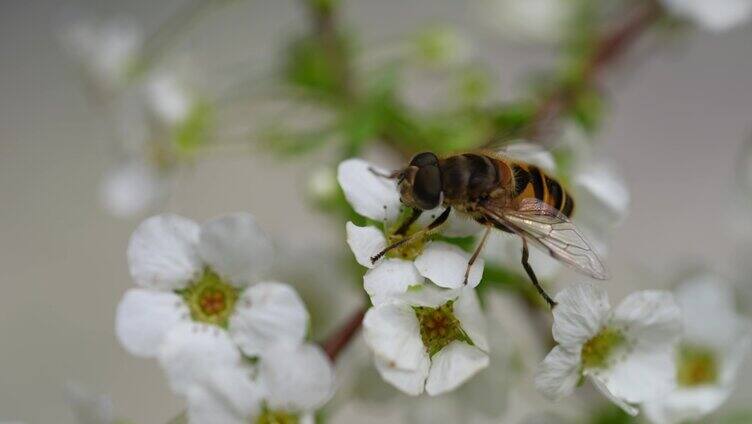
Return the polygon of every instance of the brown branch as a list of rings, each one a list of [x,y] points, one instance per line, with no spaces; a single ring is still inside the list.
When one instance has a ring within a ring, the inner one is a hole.
[[[339,355],[350,342],[358,332],[361,326],[365,314],[368,308],[366,307],[361,307],[354,312],[333,334],[324,341],[321,344],[328,357],[333,361],[335,361]]]
[[[661,17],[663,10],[656,0],[649,0],[641,3],[628,15],[626,19],[605,33],[596,44],[592,52],[583,65],[581,81],[577,84],[566,83],[550,93],[539,105],[528,127],[525,136],[530,139],[536,139],[541,138],[546,126],[561,115],[571,107],[581,89],[596,84],[602,72],[625,54],[628,50],[653,23]]]

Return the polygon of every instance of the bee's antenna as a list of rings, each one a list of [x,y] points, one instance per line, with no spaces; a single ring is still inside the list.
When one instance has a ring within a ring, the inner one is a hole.
[[[369,171],[375,175],[383,178],[390,179],[394,179],[398,178],[401,173],[401,171],[395,171],[391,173],[387,174],[381,172],[372,167],[368,167]]]

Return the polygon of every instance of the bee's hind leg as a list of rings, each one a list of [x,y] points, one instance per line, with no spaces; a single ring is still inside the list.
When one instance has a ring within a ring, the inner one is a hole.
[[[467,285],[469,277],[470,270],[473,265],[477,259],[483,248],[491,231],[492,227],[490,225],[486,225],[486,229],[482,237],[480,242],[468,262],[466,270],[464,276],[463,285]]]
[[[527,240],[521,236],[523,244],[522,253],[522,258],[521,262],[527,274],[531,280],[533,284],[539,293],[546,301],[552,309],[558,304],[545,292],[545,291],[541,286],[533,270],[528,261],[529,255]]]

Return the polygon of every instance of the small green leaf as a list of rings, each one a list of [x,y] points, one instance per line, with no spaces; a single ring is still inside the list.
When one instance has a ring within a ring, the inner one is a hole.
[[[198,101],[194,104],[188,115],[175,129],[174,138],[174,142],[178,150],[183,153],[191,154],[208,140],[213,122],[213,108],[207,103]]]

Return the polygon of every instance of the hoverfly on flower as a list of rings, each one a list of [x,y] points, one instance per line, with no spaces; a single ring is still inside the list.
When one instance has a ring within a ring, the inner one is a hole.
[[[482,150],[442,157],[430,152],[423,152],[414,156],[407,167],[389,174],[378,174],[386,178],[397,179],[401,202],[412,209],[412,214],[396,232],[405,235],[408,229],[424,211],[443,206],[445,211],[422,230],[404,237],[388,246],[371,258],[372,262],[376,262],[389,251],[426,235],[440,226],[447,220],[452,209],[471,218],[486,228],[477,248],[469,260],[465,280],[472,265],[478,257],[491,230],[495,229],[518,235],[523,242],[521,263],[538,291],[552,307],[556,304],[541,287],[528,260],[528,243],[536,246],[554,258],[591,277],[602,280],[607,278],[606,270],[590,244],[570,219],[574,211],[575,201],[562,184],[532,164],[509,157],[501,151]]]

